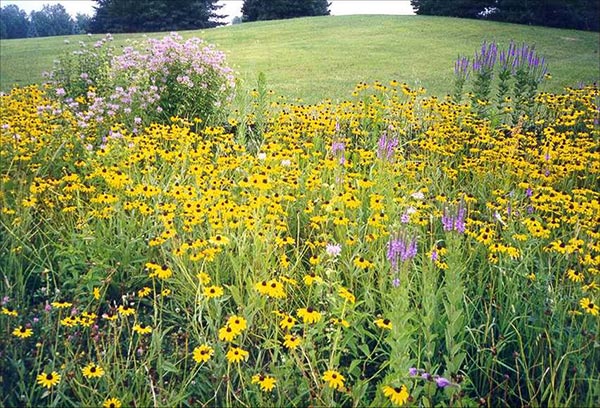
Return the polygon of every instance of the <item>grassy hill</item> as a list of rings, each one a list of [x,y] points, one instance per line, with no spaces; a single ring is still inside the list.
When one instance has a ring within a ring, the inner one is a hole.
[[[395,79],[413,86],[423,86],[432,94],[442,95],[450,91],[454,61],[458,54],[472,55],[484,40],[494,40],[503,45],[511,40],[535,45],[538,52],[547,57],[553,78],[546,86],[546,90],[559,91],[565,86],[572,86],[581,81],[586,82],[598,81],[600,75],[598,67],[599,50],[598,33],[440,17],[408,16],[329,16],[279,21],[249,23],[206,30],[182,32],[183,37],[199,36],[216,45],[227,53],[229,62],[251,88],[260,72],[265,72],[269,86],[279,94],[312,102],[325,98],[340,99],[346,98],[356,82]],[[76,49],[79,41],[94,41],[101,36],[72,36],[33,39],[3,40],[0,44],[0,87],[5,92],[15,84],[23,85],[42,81],[41,72],[52,69],[52,62],[61,52]],[[115,36],[116,43],[123,44],[129,38],[142,38],[140,34]],[[164,33],[156,33],[149,36],[160,37]]]

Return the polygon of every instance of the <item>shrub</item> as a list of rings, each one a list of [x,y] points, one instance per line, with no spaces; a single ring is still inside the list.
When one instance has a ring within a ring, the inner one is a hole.
[[[232,100],[235,83],[232,69],[225,64],[225,54],[196,37],[185,41],[176,32],[160,40],[148,39],[144,42],[135,42],[124,48],[122,54],[114,55],[111,35],[95,43],[92,49],[82,42],[80,50],[64,55],[56,64],[54,71],[49,74],[50,84],[60,98],[75,110],[80,127],[100,126],[103,133],[115,123],[125,123],[137,133],[139,126],[154,123],[169,123],[173,117],[207,123],[219,122],[227,105]]]

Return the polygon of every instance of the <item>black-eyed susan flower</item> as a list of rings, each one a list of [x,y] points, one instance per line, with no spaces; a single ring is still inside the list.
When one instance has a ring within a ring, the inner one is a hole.
[[[581,307],[585,312],[590,314],[597,317],[600,312],[600,307],[596,304],[594,303],[592,299],[591,299],[587,297],[581,299],[579,303]]]
[[[17,317],[18,316],[18,312],[14,309],[6,307],[2,307],[2,314],[13,317]]]
[[[227,351],[226,357],[229,363],[238,363],[243,360],[246,359],[249,354],[248,351],[241,349],[243,348],[235,347],[231,347],[228,352]]]
[[[373,265],[370,261],[363,257],[356,257],[355,259],[354,257],[353,263],[355,266],[361,269],[367,269],[373,266]]]
[[[385,397],[389,398],[392,403],[396,405],[400,406],[404,405],[407,401],[409,397],[409,393],[405,385],[398,387],[392,387],[387,385],[382,388]]]
[[[202,363],[207,362],[211,358],[214,353],[214,349],[208,345],[204,344],[204,345],[197,346],[193,351],[193,358],[196,363]]]
[[[311,307],[307,307],[309,308],[301,308],[297,310],[297,312],[298,316],[304,321],[302,322],[310,324],[320,321],[322,316],[320,312],[317,311]]]
[[[92,291],[92,294],[95,300],[99,300],[101,296],[101,293],[100,288],[96,287],[94,287]]]
[[[100,366],[92,362],[86,366],[81,369],[84,376],[84,377],[89,378],[98,378],[102,377],[105,373],[104,369]]]
[[[338,294],[345,300],[350,303],[353,304],[355,303],[355,297],[350,291],[343,287],[340,287],[338,290]]]
[[[104,408],[121,408],[122,406],[122,402],[118,399],[113,397],[105,400],[102,406]]]
[[[211,281],[211,279],[209,275],[205,272],[200,272],[196,275],[202,285],[208,285]]]
[[[567,271],[567,275],[568,279],[574,282],[582,282],[584,279],[584,275],[582,272],[574,270],[575,269],[570,269]]]
[[[381,318],[376,320],[375,319],[375,324],[380,328],[391,330],[392,328],[392,323],[390,319],[385,318]]]
[[[346,327],[345,328],[351,327],[350,326],[349,322],[344,319],[340,318],[332,318],[331,320],[330,318],[330,323],[334,325]]]
[[[32,335],[33,331],[32,329],[27,327],[19,326],[13,330],[12,334],[17,337],[22,339],[26,339]]]
[[[38,375],[37,378],[37,383],[40,385],[49,389],[56,385],[60,382],[62,376],[55,371],[50,372],[52,373],[43,373]]]
[[[240,333],[235,331],[234,331],[232,327],[228,325],[225,326],[219,329],[218,336],[219,340],[229,342],[233,341],[235,337]]]
[[[221,235],[216,235],[216,236],[209,238],[209,242],[214,245],[219,246],[226,245],[230,242],[229,238],[226,237]]]
[[[143,323],[138,323],[133,326],[133,331],[139,334],[150,334],[152,331],[152,327],[150,326],[148,326]]]
[[[281,321],[280,319],[279,326],[284,330],[289,330],[296,324],[297,320],[292,316],[291,315],[283,314],[282,319]]]
[[[154,277],[158,277],[158,278],[163,280],[167,279],[171,277],[173,273],[171,269],[168,265],[163,265],[159,267],[152,268],[152,272],[149,275],[150,278]]]
[[[146,286],[137,291],[138,297],[143,298],[149,295],[152,291],[153,290],[149,287]]]
[[[303,277],[303,281],[306,286],[310,286],[316,283],[317,284],[323,283],[323,278],[317,275],[313,272],[310,272],[312,273],[306,275]]]
[[[290,334],[286,334],[284,337],[283,345],[289,350],[293,350],[299,346],[301,342],[301,338],[298,336]]]
[[[247,328],[247,320],[240,316],[233,315],[228,319],[227,324],[228,325],[237,333],[241,333],[243,331]]]
[[[205,297],[210,299],[212,298],[216,298],[222,296],[224,293],[224,289],[220,286],[216,286],[212,285],[214,286],[205,287],[203,291],[203,293]]]
[[[63,302],[56,301],[51,303],[52,307],[59,308],[59,309],[63,308],[67,308],[72,307],[73,304],[70,302],[63,301]]]
[[[258,374],[257,374],[252,377],[251,383],[254,384],[259,384],[261,390],[267,392],[271,392],[274,388],[276,383],[276,379],[273,377],[268,375]]]
[[[335,370],[327,370],[323,375],[322,379],[327,382],[327,385],[331,388],[338,390],[343,389],[344,385],[345,377]]]
[[[73,327],[77,326],[79,322],[79,318],[76,316],[68,316],[60,320],[60,324],[63,326],[69,327]]]
[[[262,295],[267,296],[269,292],[269,285],[266,279],[255,284],[255,289]]]
[[[130,316],[134,314],[135,314],[135,309],[134,309],[127,305],[120,305],[117,310],[118,310],[118,313],[123,316]]]
[[[270,297],[282,299],[286,297],[286,293],[284,287],[282,283],[275,279],[270,279],[267,283],[266,295]]]

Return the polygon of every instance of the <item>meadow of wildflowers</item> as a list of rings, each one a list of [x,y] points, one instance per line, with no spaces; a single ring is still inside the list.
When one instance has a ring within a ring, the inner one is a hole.
[[[0,372],[3,406],[411,406],[415,405],[492,406],[539,405],[595,406],[600,399],[598,330],[600,326],[600,204],[599,93],[597,85],[566,89],[563,94],[528,93],[525,109],[502,116],[454,98],[438,99],[396,81],[358,84],[349,100],[298,106],[260,91],[250,93],[244,106],[231,106],[233,78],[216,51],[170,37],[150,42],[159,48],[145,55],[134,47],[106,58],[108,67],[98,83],[74,74],[86,84],[70,87],[55,74],[50,86],[17,88],[1,96],[0,285]],[[207,95],[187,92],[202,85],[199,61],[206,57],[219,79]],[[172,55],[170,63],[152,71],[158,55]],[[182,59],[181,46],[200,51],[193,60]],[[197,108],[196,104],[222,110],[217,116]],[[131,74],[132,86],[110,79]],[[459,73],[471,66],[467,60],[457,65]],[[129,98],[140,103],[125,111]]]

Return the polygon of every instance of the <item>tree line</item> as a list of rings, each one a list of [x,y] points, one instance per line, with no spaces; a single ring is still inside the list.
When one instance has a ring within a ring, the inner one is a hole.
[[[594,0],[451,0],[411,0],[411,3],[417,14],[459,17],[464,18],[485,19],[512,23],[594,31],[600,31],[600,0]]]
[[[55,5],[44,5],[41,11],[32,11],[29,15],[24,11],[15,5],[10,5],[0,8],[0,39],[5,39],[54,36],[61,35],[81,34],[88,32],[91,17],[85,14],[77,14],[74,19],[60,3]]]
[[[42,11],[33,11],[28,15],[16,5],[9,5],[0,9],[0,38],[4,39],[89,33],[121,33],[175,31],[210,28],[225,24],[222,19],[226,17],[218,13],[223,6],[215,0],[95,0],[93,16],[78,14],[73,20],[62,5],[44,5]],[[250,21],[283,19],[306,16],[328,15],[330,3],[326,0],[245,0],[242,9],[243,16],[237,21]]]

